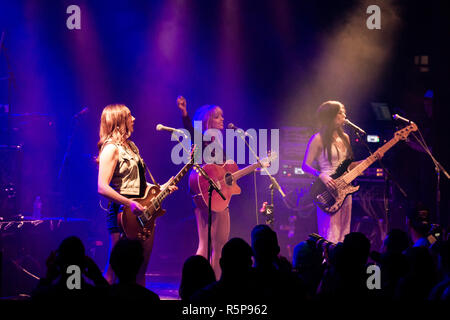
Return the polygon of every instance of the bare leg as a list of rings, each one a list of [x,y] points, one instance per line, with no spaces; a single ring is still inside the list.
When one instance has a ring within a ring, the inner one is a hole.
[[[140,285],[145,287],[146,283],[146,278],[145,276],[153,246],[154,234],[155,226],[153,225],[151,233],[151,235],[146,241],[142,242],[144,259],[140,269],[137,275],[136,282]]]
[[[211,235],[211,264],[214,270],[217,279],[219,279],[221,274],[221,270],[219,262],[222,248],[228,240],[230,229],[230,225],[229,208],[221,212],[212,212]],[[199,239],[199,245],[196,254],[207,258],[208,252],[208,212],[196,208],[195,212],[197,223],[197,227]]]
[[[196,255],[200,255],[206,258],[207,258],[208,235],[208,216],[207,218],[208,213],[203,211],[198,208],[195,208],[195,213],[197,225],[198,237],[198,246],[197,250]]]
[[[228,208],[221,212],[213,212],[212,223],[211,237],[212,247],[212,259],[211,264],[214,270],[217,279],[219,279],[221,275],[221,270],[219,262],[220,261],[221,253],[223,247],[228,240],[230,231],[230,221],[229,210]]]
[[[108,254],[108,259],[106,267],[106,271],[104,275],[109,284],[112,284],[116,282],[116,277],[109,260],[110,260],[112,250],[120,238],[120,233],[113,233],[111,234],[110,235],[109,247]]]

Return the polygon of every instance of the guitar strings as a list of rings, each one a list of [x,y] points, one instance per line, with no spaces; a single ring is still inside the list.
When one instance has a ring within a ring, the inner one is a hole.
[[[334,198],[331,191],[327,190],[326,191],[320,194],[320,195],[327,203]],[[345,185],[345,181],[342,180],[344,179],[335,179],[337,180],[333,180],[337,183],[337,190]]]
[[[427,153],[432,157],[430,150],[426,142],[421,133],[420,129],[418,129],[418,131],[419,137],[412,132],[411,132],[419,144],[424,150]],[[331,191],[327,189],[326,191],[320,194],[319,195],[328,203],[331,199],[333,196]],[[344,180],[345,179],[341,179],[337,178],[339,179],[333,180],[335,181],[337,185],[337,189],[341,188],[342,187],[346,184]],[[369,158],[373,156],[375,155],[371,155]]]

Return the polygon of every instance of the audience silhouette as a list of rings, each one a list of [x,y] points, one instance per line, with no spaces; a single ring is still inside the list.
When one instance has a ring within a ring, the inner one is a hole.
[[[254,276],[252,270],[252,250],[245,240],[238,238],[232,238],[223,246],[220,261],[220,266],[222,270],[221,278],[217,281],[197,291],[192,297],[192,301],[205,303],[232,302],[256,301]]]
[[[279,257],[280,250],[276,233],[267,225],[256,225],[251,232],[252,249],[254,254],[254,264],[255,276],[258,298],[264,301],[295,301],[306,298],[306,287],[300,278],[293,273],[291,269],[286,268],[286,264],[282,262],[285,260]]]
[[[118,283],[111,285],[109,293],[111,297],[123,300],[142,300],[148,302],[154,302],[160,300],[157,294],[136,283],[136,278],[140,268],[144,260],[142,243],[137,240],[121,239],[113,248],[110,259],[111,266],[118,279]]]
[[[85,299],[98,298],[104,295],[108,287],[108,282],[104,279],[100,270],[93,260],[85,255],[85,249],[81,240],[74,235],[63,240],[56,252],[52,252],[46,262],[47,268],[46,276],[40,280],[32,295],[32,300],[62,300]],[[78,270],[72,269],[72,265],[79,269],[79,279],[75,279]]]
[[[429,213],[429,211],[423,204],[418,202],[415,207],[408,212],[407,217],[407,223],[409,230],[410,235],[413,242],[413,247],[423,246],[428,248],[431,244],[428,237],[428,234],[431,228]]]
[[[348,299],[354,300],[380,298],[388,300],[399,299],[411,301],[422,300],[450,300],[450,240],[425,241],[429,227],[427,220],[420,216],[420,210],[409,218],[409,229],[413,246],[405,231],[394,229],[387,234],[380,252],[370,252],[370,242],[364,234],[357,232],[347,234],[342,243],[331,244],[311,236],[308,240],[300,242],[294,249],[292,264],[286,258],[281,256],[276,232],[266,225],[256,225],[251,232],[251,246],[242,238],[232,238],[223,247],[220,260],[221,278],[216,281],[214,272],[209,262],[202,256],[191,256],[184,262],[179,292],[181,300],[192,303],[226,303],[230,302],[263,303],[277,302],[290,304],[305,300],[326,299]],[[85,247],[79,238],[72,236],[63,240],[56,251],[51,252],[47,260],[47,272],[32,293],[32,300],[39,301],[89,300],[107,298],[108,300],[157,302],[160,298],[157,294],[136,283],[136,277],[144,259],[142,244],[138,240],[121,239],[112,250],[110,261],[112,268],[118,279],[118,283],[109,285],[94,261],[85,255]],[[381,290],[373,290],[367,286],[369,257],[381,269]],[[72,285],[75,269],[79,270],[79,281]]]
[[[437,261],[439,281],[440,281],[432,290],[429,297],[430,300],[443,300],[450,301],[450,240],[447,240],[436,245],[436,249],[438,257]]]
[[[392,229],[387,235],[383,242],[381,253],[373,252],[371,254],[372,259],[380,266],[381,272],[381,296],[390,299],[394,298],[396,288],[400,279],[405,276],[408,271],[408,262],[405,255],[403,253],[409,246],[408,234],[400,229]]]
[[[308,240],[299,243],[294,249],[293,256],[293,266],[294,270],[305,285],[306,287],[308,297],[311,298],[315,296],[318,286],[321,280],[323,275],[324,269],[322,250],[316,247],[315,242]]]
[[[408,263],[408,270],[405,276],[400,279],[396,289],[395,298],[399,299],[412,301],[417,300],[426,300],[428,297],[433,287],[437,284],[436,271],[431,255],[426,247],[422,246],[408,248],[405,253]]]
[[[179,294],[180,298],[185,301],[189,301],[192,295],[198,290],[216,281],[214,270],[212,268],[207,259],[199,255],[195,255],[188,258],[184,263],[182,271],[181,284],[180,282]]]
[[[342,244],[338,244],[333,250],[333,255],[330,259],[330,264],[325,273],[318,290],[320,298],[347,299],[360,299],[367,298],[369,293],[366,282],[367,278],[367,262],[370,251],[370,242],[364,234],[357,232],[353,232],[346,235]]]

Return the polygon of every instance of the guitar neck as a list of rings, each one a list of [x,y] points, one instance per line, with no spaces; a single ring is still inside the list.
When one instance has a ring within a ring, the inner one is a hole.
[[[261,165],[257,162],[233,173],[233,178],[236,180],[240,179],[242,177],[247,175],[257,169]]]
[[[192,161],[191,161],[182,168],[173,179],[171,183],[164,189],[159,193],[157,197],[155,197],[155,201],[159,204],[161,204],[164,199],[170,194],[169,186],[173,186],[178,184],[180,180],[184,177],[189,170],[192,165]]]
[[[348,184],[352,182],[355,178],[362,174],[368,167],[374,163],[377,159],[373,153],[371,156],[370,156],[364,160],[349,172],[343,176],[344,181]],[[395,136],[394,138],[393,138],[381,147],[375,152],[376,154],[379,150],[383,154],[386,152],[396,144],[399,140],[399,138]]]

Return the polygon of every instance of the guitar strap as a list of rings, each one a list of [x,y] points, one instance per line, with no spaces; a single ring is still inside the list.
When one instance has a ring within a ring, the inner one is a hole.
[[[160,186],[156,181],[150,171],[148,167],[145,163],[140,155],[139,151],[135,144],[130,140],[129,139],[129,144],[132,149],[133,152],[138,156],[140,161],[141,161],[141,164],[146,168],[149,175],[154,185],[160,187]]]
[[[160,185],[156,182],[149,169],[147,165],[146,167],[147,171],[154,185],[155,185],[159,187]]]

